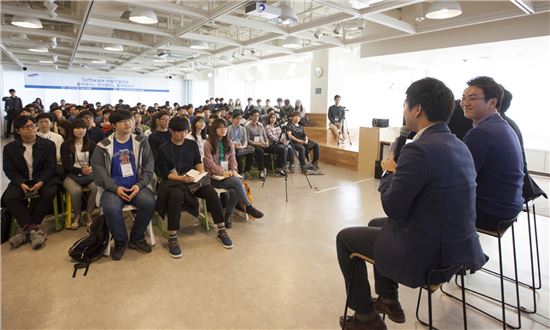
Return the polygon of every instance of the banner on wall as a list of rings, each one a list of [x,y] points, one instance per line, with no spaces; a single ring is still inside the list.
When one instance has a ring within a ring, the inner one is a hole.
[[[68,75],[43,73],[25,73],[24,82],[26,88],[49,89],[91,90],[106,91],[152,92],[162,92],[169,93],[169,85],[167,81],[159,79],[132,77],[93,76]]]

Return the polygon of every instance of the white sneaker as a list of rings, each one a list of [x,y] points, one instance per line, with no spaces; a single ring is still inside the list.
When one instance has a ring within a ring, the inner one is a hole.
[[[74,217],[73,221],[70,226],[72,230],[77,230],[80,226],[79,221],[80,223],[80,216],[75,216],[75,219]]]

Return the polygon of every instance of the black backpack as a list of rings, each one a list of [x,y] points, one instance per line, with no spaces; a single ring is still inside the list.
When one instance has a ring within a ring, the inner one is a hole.
[[[68,253],[72,260],[76,262],[74,266],[73,277],[75,277],[76,273],[79,268],[85,268],[84,276],[86,276],[89,268],[90,263],[102,257],[104,251],[109,243],[109,231],[104,216],[102,215],[93,221],[92,225],[88,229],[88,235],[78,240],[69,248]]]

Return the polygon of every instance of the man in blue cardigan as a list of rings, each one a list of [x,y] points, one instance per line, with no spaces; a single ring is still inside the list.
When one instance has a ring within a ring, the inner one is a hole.
[[[507,122],[497,112],[501,102],[503,93],[502,87],[491,78],[482,76],[474,78],[467,83],[469,87],[464,91],[461,103],[465,117],[473,121],[473,128],[468,131],[463,140],[468,147],[473,157],[477,174],[476,225],[479,229],[496,230],[498,222],[516,217],[521,210],[523,202],[522,194],[524,171],[524,166],[520,144],[517,135]]]
[[[477,270],[486,262],[475,227],[475,169],[473,160],[465,144],[453,135],[446,124],[453,110],[454,104],[453,94],[441,81],[431,78],[425,78],[415,82],[407,89],[403,112],[408,130],[417,132],[413,140],[402,148],[396,165],[393,156],[382,161],[381,166],[385,172],[381,180],[379,189],[384,210],[389,218],[372,220],[367,227],[356,227],[343,229],[337,236],[337,252],[340,266],[349,290],[349,306],[357,313],[345,320],[341,318],[340,323],[346,322],[346,329],[386,329],[385,325],[377,313],[385,313],[394,322],[405,323],[405,315],[398,300],[398,282],[413,288],[426,284],[429,270],[457,265],[464,265],[473,270]],[[379,297],[373,302],[364,261],[348,258],[355,251],[374,260],[375,289]],[[449,280],[453,272],[442,277],[440,281]],[[353,282],[349,282],[353,264],[354,262]]]

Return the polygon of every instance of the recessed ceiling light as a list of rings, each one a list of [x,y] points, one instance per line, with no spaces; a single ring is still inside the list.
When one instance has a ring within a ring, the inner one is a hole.
[[[131,12],[129,19],[130,21],[141,24],[154,24],[158,23],[158,20],[156,15],[154,11],[150,9],[142,8],[134,8]]]
[[[108,63],[106,61],[106,59],[101,59],[97,60],[92,60],[92,63],[99,64],[104,64]]]
[[[53,60],[39,60],[39,63],[48,64],[52,64],[54,63]]]
[[[12,21],[11,19],[11,24],[19,27],[35,29],[39,29],[43,28],[42,24],[40,20],[36,18],[19,16],[13,16]]]
[[[104,46],[104,49],[110,51],[122,51],[124,50],[123,45],[119,44],[108,44]]]
[[[208,49],[208,43],[204,41],[193,40],[191,43],[190,48],[197,49],[202,49],[200,50]]]
[[[30,48],[27,50],[34,52],[42,53],[46,53],[49,52],[48,48],[46,47],[32,47],[34,48]]]
[[[157,58],[159,59],[154,59],[153,62],[160,63],[164,63],[168,62],[167,58]]]
[[[297,37],[293,36],[290,36],[286,38],[283,43],[283,47],[291,49],[295,49],[303,47],[301,42]]]
[[[436,1],[431,3],[425,15],[428,19],[446,19],[458,16],[462,14],[461,5],[456,1]]]

